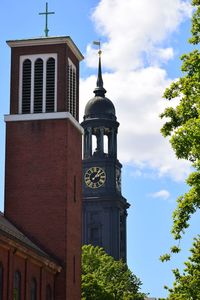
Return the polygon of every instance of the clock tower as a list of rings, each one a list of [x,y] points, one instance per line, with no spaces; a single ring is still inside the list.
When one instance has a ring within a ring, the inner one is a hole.
[[[127,210],[130,205],[122,195],[121,190],[121,170],[122,166],[117,157],[117,135],[119,124],[117,121],[114,104],[105,96],[106,91],[103,86],[101,66],[101,52],[99,52],[99,61],[97,85],[94,91],[95,96],[88,102],[85,108],[84,120],[81,125],[84,129],[84,147],[83,170],[83,244],[90,244],[103,247],[107,253],[117,259],[122,259],[126,262],[126,224]]]

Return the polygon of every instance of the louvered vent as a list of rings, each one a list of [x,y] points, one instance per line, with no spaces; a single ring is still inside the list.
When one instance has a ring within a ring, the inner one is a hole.
[[[75,119],[76,117],[76,73],[74,69],[73,68],[72,79],[72,85],[73,89],[72,100],[72,114],[74,117]]]
[[[27,59],[23,62],[23,66],[22,83],[22,112],[23,114],[30,113],[31,94],[31,61],[28,59]]]
[[[72,78],[72,66],[69,66],[69,112],[72,113],[72,109],[73,93]]]
[[[49,58],[47,62],[47,68],[46,85],[46,112],[54,112],[55,98],[55,59],[53,58]]]
[[[43,94],[43,60],[39,58],[39,59],[36,60],[35,64],[34,81],[34,113],[40,113],[42,112]]]
[[[68,94],[67,109],[74,117],[75,119],[76,117],[76,82],[76,69],[74,65],[70,62],[70,64],[68,66]]]
[[[38,113],[53,112],[57,111],[57,102],[56,98],[57,84],[56,80],[57,68],[57,56],[56,52],[51,54],[43,54],[23,56],[20,57],[20,70],[23,72],[20,75],[20,85],[21,87],[19,93],[19,113]]]

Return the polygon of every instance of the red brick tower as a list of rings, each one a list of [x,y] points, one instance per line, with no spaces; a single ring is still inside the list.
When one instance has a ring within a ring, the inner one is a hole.
[[[82,172],[81,159],[81,149],[82,129],[78,122],[79,97],[78,93],[79,87],[79,62],[83,57],[73,42],[70,37],[53,37],[26,40],[8,41],[8,44],[11,48],[11,91],[10,114],[5,116],[6,128],[6,160],[5,183],[5,215],[15,226],[60,263],[63,268],[55,280],[55,300],[74,299],[80,300],[80,269],[81,247],[81,176]]]

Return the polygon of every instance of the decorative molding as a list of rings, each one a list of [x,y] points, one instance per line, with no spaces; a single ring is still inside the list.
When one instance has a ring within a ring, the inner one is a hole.
[[[68,112],[57,112],[53,113],[46,113],[24,114],[6,115],[4,117],[4,121],[7,122],[26,121],[45,120],[65,119],[69,119],[74,126],[83,134],[84,132],[83,128],[80,125],[74,117]]]
[[[8,40],[7,43],[11,48],[18,47],[34,46],[51,45],[60,44],[64,44],[66,43],[75,55],[79,61],[82,61],[84,58],[82,54],[74,43],[72,39],[68,36],[61,36],[59,37],[45,37],[47,38],[42,37],[30,39],[16,40]]]
[[[7,247],[7,250],[11,250],[15,249],[15,255],[19,256],[25,259],[29,258],[30,260],[34,260],[34,262],[43,266],[48,267],[54,274],[59,273],[61,272],[62,268],[60,265],[49,256],[45,253],[43,254],[26,245],[22,243],[17,240],[15,240],[8,236],[1,234],[0,241],[0,246]]]

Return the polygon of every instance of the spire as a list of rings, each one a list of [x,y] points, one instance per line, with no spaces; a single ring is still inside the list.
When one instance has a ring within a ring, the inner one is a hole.
[[[95,91],[94,89],[95,96],[98,96],[105,97],[106,90],[104,89],[103,84],[102,74],[101,63],[101,54],[102,52],[99,48],[99,53],[98,51],[99,57],[98,73],[98,74],[96,86]]]

